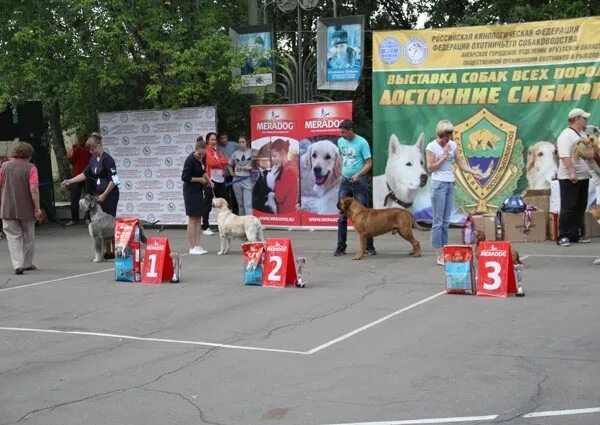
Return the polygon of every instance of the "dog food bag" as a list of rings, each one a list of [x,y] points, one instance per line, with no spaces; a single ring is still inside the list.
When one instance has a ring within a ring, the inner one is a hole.
[[[242,244],[243,258],[243,270],[244,284],[249,285],[262,286],[263,266],[265,250],[264,242],[249,242]]]
[[[444,262],[446,278],[446,292],[450,294],[475,294],[476,290],[474,275],[473,258],[473,251],[471,246],[465,245],[448,245],[444,247]]]
[[[140,256],[140,245],[139,241],[135,241],[136,237],[136,232],[139,236],[139,226],[137,218],[117,218],[115,221],[115,280],[118,281],[132,282],[140,280],[139,275],[140,266],[139,262]]]

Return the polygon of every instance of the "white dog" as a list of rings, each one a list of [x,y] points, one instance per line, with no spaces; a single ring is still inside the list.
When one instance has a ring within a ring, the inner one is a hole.
[[[232,213],[226,200],[222,198],[214,198],[211,205],[217,210],[218,214],[217,220],[221,245],[221,250],[216,254],[223,255],[230,252],[230,243],[232,238],[237,238],[251,242],[264,241],[263,228],[258,218],[253,216],[238,216]]]
[[[385,174],[374,178],[374,204],[375,208],[384,208],[397,207],[410,208],[413,204],[417,195],[427,184],[428,176],[424,167],[424,158],[423,153],[424,135],[422,132],[417,141],[414,145],[404,145],[400,143],[396,135],[392,134],[389,141],[388,158],[385,170]]]
[[[590,171],[591,177],[591,185],[595,187],[596,201],[597,204],[600,204],[600,166],[593,160],[586,160]],[[596,141],[594,148],[596,152],[600,155],[599,141],[600,139],[600,128],[594,125],[588,125],[586,128],[586,132],[590,137],[594,137]]]
[[[313,190],[317,198],[313,212],[320,214],[338,214],[337,206],[339,185],[341,180],[342,161],[337,146],[329,140],[321,140],[310,145],[306,152],[301,159],[302,178],[310,180],[313,184]]]
[[[528,151],[527,164],[526,170],[527,170],[528,189],[549,189],[552,181],[557,178],[558,164],[558,160],[556,148],[554,144],[547,141],[539,141],[530,147]]]

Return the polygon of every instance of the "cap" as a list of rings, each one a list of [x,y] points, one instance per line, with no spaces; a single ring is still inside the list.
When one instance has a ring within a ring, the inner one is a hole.
[[[583,109],[577,108],[575,108],[571,110],[568,115],[568,119],[572,119],[581,116],[585,118],[588,118],[591,114],[587,112],[586,113]]]
[[[335,30],[332,35],[331,40],[331,44],[332,46],[336,46],[340,44],[347,44],[348,42],[348,35],[347,31],[345,31],[341,25],[337,25],[339,26],[335,26]]]

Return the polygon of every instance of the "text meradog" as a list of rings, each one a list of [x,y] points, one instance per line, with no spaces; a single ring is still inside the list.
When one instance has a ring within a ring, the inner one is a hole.
[[[284,130],[293,130],[295,126],[295,121],[261,121],[256,124],[256,129],[262,131],[279,130],[277,131]]]
[[[305,129],[325,129],[323,128],[332,129],[338,129],[343,119],[314,119],[316,120],[305,121]]]

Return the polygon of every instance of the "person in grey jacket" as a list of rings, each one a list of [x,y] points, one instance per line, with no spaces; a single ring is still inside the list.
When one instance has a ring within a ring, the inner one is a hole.
[[[241,135],[238,140],[239,149],[234,152],[229,159],[229,170],[230,174],[233,178],[232,183],[235,196],[239,210],[239,215],[252,215],[252,195],[253,185],[251,177],[252,171],[252,158],[250,145],[246,137]]]

